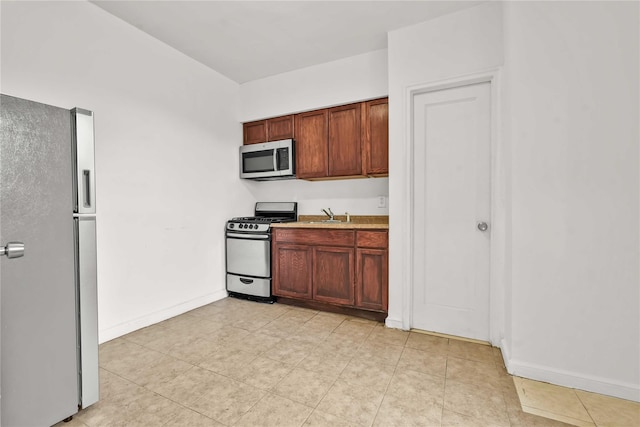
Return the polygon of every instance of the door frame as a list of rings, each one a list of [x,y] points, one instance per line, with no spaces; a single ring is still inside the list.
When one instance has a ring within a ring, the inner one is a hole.
[[[402,280],[402,329],[410,330],[413,322],[414,258],[414,207],[415,191],[413,157],[414,153],[413,108],[415,96],[424,93],[482,83],[489,83],[491,87],[491,128],[490,203],[491,209],[490,222],[491,230],[489,278],[489,328],[490,344],[499,347],[505,334],[505,283],[507,276],[507,233],[509,225],[510,212],[508,205],[507,167],[509,163],[501,137],[500,97],[501,93],[500,68],[495,68],[480,72],[437,81],[422,83],[406,87],[404,95],[405,105],[405,129],[406,135],[405,180],[408,190],[405,208],[405,222],[407,229],[404,251],[407,255],[402,262],[406,280]]]

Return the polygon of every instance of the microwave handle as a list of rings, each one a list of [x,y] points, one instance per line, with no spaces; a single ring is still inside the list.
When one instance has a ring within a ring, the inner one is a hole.
[[[274,162],[274,166],[273,170],[276,171],[280,170],[278,169],[280,162],[280,151],[277,147],[273,150],[275,151]]]

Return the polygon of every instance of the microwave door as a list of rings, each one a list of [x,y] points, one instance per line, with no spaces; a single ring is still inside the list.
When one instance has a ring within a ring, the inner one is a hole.
[[[275,157],[273,149],[263,149],[255,150],[251,149],[241,153],[241,162],[242,178],[253,178],[267,176],[273,176],[275,171],[274,162]]]

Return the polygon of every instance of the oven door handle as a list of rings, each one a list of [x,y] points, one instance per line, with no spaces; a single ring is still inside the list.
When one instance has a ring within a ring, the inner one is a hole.
[[[238,238],[241,239],[262,240],[268,240],[271,236],[267,234],[247,234],[231,233],[227,232],[226,237]]]

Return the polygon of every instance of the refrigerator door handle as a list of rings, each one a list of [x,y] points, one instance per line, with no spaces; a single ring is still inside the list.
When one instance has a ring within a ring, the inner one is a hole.
[[[83,207],[87,208],[91,208],[91,174],[89,169],[83,169]]]

